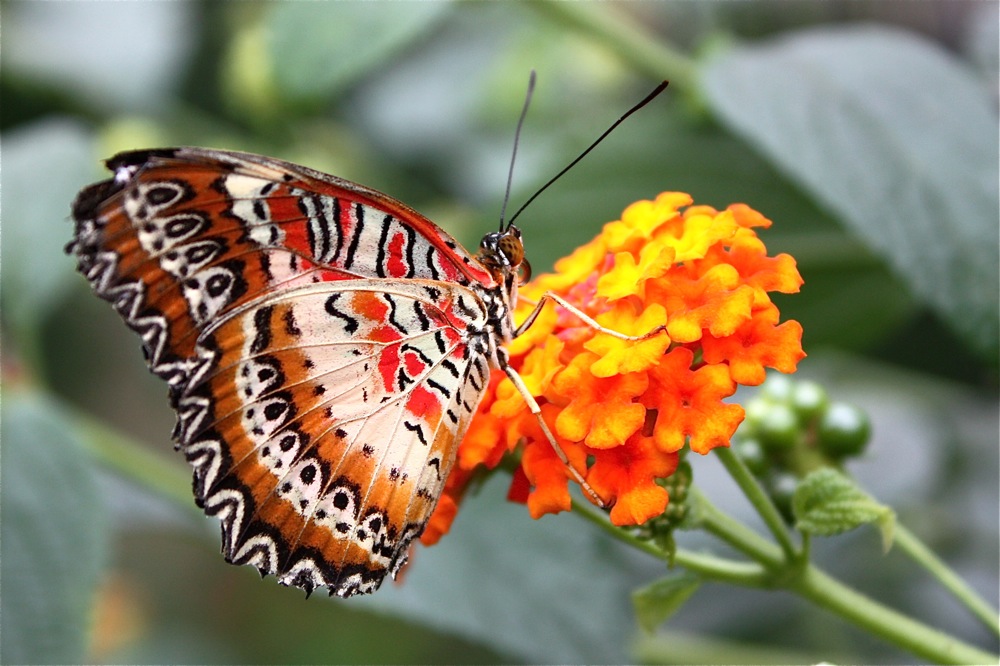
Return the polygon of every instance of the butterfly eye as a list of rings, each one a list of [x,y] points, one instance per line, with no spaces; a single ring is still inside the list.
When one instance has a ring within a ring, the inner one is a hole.
[[[524,258],[518,267],[518,279],[519,285],[523,285],[530,281],[532,273],[530,263]]]
[[[512,226],[502,233],[498,242],[498,249],[505,259],[507,265],[514,267],[519,266],[524,260],[525,254],[520,232],[517,228]]]

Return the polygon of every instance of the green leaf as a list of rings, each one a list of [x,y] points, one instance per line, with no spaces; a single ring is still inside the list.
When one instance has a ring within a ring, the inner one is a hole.
[[[720,119],[751,142],[888,261],[893,270],[906,281],[913,293],[932,307],[981,354],[997,357],[1000,308],[997,247],[1000,242],[998,178],[998,119],[988,87],[961,64],[930,43],[908,33],[886,28],[815,29],[757,46],[732,48],[709,61],[702,75],[707,100]]]
[[[99,166],[91,135],[82,125],[74,121],[58,119],[39,122],[5,134],[2,167],[4,174],[2,263],[3,267],[2,300],[6,324],[21,337],[23,347],[34,341],[40,321],[65,293],[74,280],[73,262],[62,249],[72,236],[70,208],[77,191],[93,179]]]
[[[265,45],[271,55],[276,83],[283,92],[297,100],[323,100],[359,79],[367,72],[383,63],[422,36],[451,9],[451,4],[443,2],[394,3],[355,3],[349,2],[311,3],[277,3],[266,16],[267,38]]]
[[[822,468],[807,475],[799,484],[792,499],[792,507],[797,529],[806,534],[829,536],[842,533],[870,523],[876,523],[881,531],[884,551],[891,546],[895,520],[895,514],[892,509],[877,502],[850,479],[832,468]]]
[[[635,628],[629,600],[630,591],[662,570],[662,564],[637,555],[622,543],[609,541],[608,537],[575,515],[548,516],[532,521],[524,506],[504,500],[510,478],[495,474],[477,495],[467,496],[449,534],[431,549],[418,548],[403,575],[403,585],[385,584],[374,596],[350,600],[353,607],[393,614],[488,646],[511,659],[535,663],[623,663],[629,660],[628,645]]]
[[[690,573],[681,573],[662,578],[633,592],[632,599],[637,619],[642,629],[648,632],[652,632],[679,609],[701,585],[700,577]]]
[[[53,404],[41,395],[7,390],[4,395],[2,425],[3,462],[0,485],[4,517],[0,526],[0,557],[3,561],[0,602],[0,630],[3,636],[2,663],[85,663],[92,600],[104,562],[108,533],[95,468],[71,428]]]
[[[633,116],[596,150],[529,206],[520,219],[530,259],[536,273],[546,270],[555,260],[591,239],[604,223],[619,218],[623,209],[634,200],[654,198],[660,191],[675,190],[691,193],[697,203],[723,208],[734,202],[745,202],[774,221],[773,227],[759,234],[772,256],[782,251],[793,254],[806,281],[802,294],[775,296],[784,319],[797,319],[804,326],[807,351],[824,344],[851,349],[866,349],[898,328],[901,318],[911,315],[914,307],[905,289],[861,243],[853,240],[810,200],[743,140],[715,126],[695,126],[665,95],[664,110],[652,106]],[[591,122],[587,130],[566,139],[546,166],[536,171],[548,176],[575,157],[583,143],[578,136],[595,137],[602,129],[603,120]],[[514,194],[512,201],[524,200],[544,179]],[[614,117],[613,109],[603,109],[609,123]]]

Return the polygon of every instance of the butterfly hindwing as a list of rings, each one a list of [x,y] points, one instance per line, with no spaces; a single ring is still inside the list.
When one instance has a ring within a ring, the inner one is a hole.
[[[455,449],[481,396],[482,379],[488,371],[484,359],[470,354],[462,334],[463,327],[484,322],[458,319],[461,311],[449,305],[457,299],[472,299],[471,291],[453,285],[409,283],[385,291],[384,283],[360,280],[308,286],[271,297],[210,333],[220,355],[217,367],[206,379],[202,393],[218,397],[196,431],[183,434],[184,450],[196,467],[196,496],[209,513],[222,513],[226,557],[234,562],[252,564],[288,583],[310,588],[325,585],[341,594],[367,590],[404,560],[406,545],[427,520],[453,461]],[[439,300],[429,300],[428,287]]]

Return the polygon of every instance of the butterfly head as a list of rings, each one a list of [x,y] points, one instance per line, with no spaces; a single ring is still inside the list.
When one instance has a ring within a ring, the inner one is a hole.
[[[518,283],[522,284],[530,279],[531,273],[530,265],[526,259],[520,230],[516,226],[510,225],[505,230],[490,233],[483,237],[477,258],[493,275],[498,282],[504,283],[516,277]]]

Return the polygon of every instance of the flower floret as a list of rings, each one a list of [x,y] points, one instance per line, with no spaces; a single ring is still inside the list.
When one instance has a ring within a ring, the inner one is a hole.
[[[575,442],[585,442],[588,447],[601,449],[619,446],[643,425],[645,418],[645,409],[634,400],[643,394],[648,386],[648,379],[645,373],[632,373],[604,378],[594,377],[589,369],[597,357],[591,353],[584,351],[553,379],[553,390],[569,400],[556,419],[555,425],[558,435]]]

